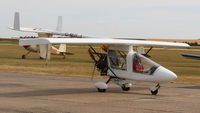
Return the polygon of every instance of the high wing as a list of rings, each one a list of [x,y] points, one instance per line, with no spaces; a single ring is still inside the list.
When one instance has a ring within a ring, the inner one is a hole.
[[[41,33],[59,33],[54,30],[47,29],[39,28],[33,28],[19,27],[21,28],[17,31],[28,32]],[[9,27],[9,29],[13,30],[17,30],[13,28],[11,28],[13,27]]]
[[[191,47],[188,44],[184,43],[165,42],[158,41],[154,41],[138,40],[129,40],[117,39],[99,38],[38,38],[36,39],[20,39],[19,44],[19,45],[24,46],[22,45],[27,45],[44,44],[76,44],[92,44],[96,45],[100,44],[109,45],[124,45],[141,46],[151,46],[156,47],[154,46],[167,47]]]

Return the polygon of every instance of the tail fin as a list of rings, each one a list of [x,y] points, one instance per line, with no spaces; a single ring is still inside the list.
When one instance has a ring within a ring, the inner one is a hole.
[[[19,31],[20,29],[20,17],[19,12],[15,12],[14,20],[14,24],[13,29]]]
[[[65,53],[66,51],[66,44],[60,44],[59,49],[58,48],[59,52],[61,52]]]
[[[56,31],[61,32],[62,32],[62,16],[58,16],[58,21]]]

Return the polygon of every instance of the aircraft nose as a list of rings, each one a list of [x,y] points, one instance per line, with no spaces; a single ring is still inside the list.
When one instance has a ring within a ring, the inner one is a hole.
[[[173,72],[168,70],[169,71],[168,76],[169,76],[169,80],[173,80],[177,79],[177,75]]]
[[[173,72],[163,67],[159,67],[158,72],[157,70],[157,75],[158,73],[161,78],[162,76],[162,81],[169,81],[177,79],[177,75]]]

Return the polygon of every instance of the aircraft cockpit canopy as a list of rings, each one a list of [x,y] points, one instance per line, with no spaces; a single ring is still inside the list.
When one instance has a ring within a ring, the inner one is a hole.
[[[133,72],[141,73],[145,74],[152,75],[159,66],[159,64],[158,64],[146,57],[140,54],[136,53],[133,55]]]
[[[136,53],[132,54],[132,64],[131,62],[127,62],[127,52],[123,51],[115,50],[109,50],[108,53],[108,59],[110,63],[111,68],[119,70],[127,71],[127,65],[132,66],[132,72],[136,73],[140,73],[150,75],[152,75],[156,70],[159,66],[160,65],[156,63],[150,59],[138,53]]]

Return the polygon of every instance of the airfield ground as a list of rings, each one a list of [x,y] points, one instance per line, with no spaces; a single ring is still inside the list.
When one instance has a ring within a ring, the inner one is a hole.
[[[121,91],[121,89],[117,86],[112,83],[109,84],[109,90],[105,93],[98,93],[94,87],[93,82],[99,81],[106,81],[102,79],[95,79],[92,83],[89,78],[77,77],[63,77],[55,76],[26,74],[14,73],[7,73],[1,72],[0,75],[0,113],[199,113],[200,109],[199,105],[200,101],[200,85],[191,85],[172,83],[163,84],[160,90],[158,95],[151,95],[148,88],[153,84],[141,83],[136,83],[131,90],[127,92]]]

